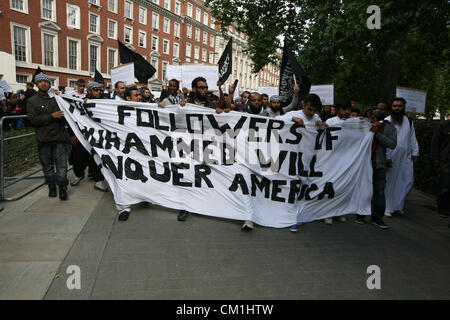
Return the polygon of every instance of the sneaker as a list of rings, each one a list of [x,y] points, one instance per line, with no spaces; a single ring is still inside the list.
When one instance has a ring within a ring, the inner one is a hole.
[[[59,196],[60,200],[64,200],[63,201],[68,199],[67,188],[67,187],[63,186],[65,187],[60,187],[59,190]]]
[[[392,217],[392,213],[385,212],[384,216],[385,215],[387,217]]]
[[[180,210],[178,214],[177,220],[180,221],[185,221],[187,217],[188,213],[186,210]]]
[[[101,180],[103,181],[99,181],[94,184],[94,188],[101,191],[106,192],[108,191],[108,187],[105,180]]]
[[[355,223],[363,225],[361,224],[365,224],[365,217],[363,216],[357,216],[355,220]]]
[[[393,215],[403,216],[404,215],[404,211],[402,210],[395,210],[393,213]]]
[[[85,176],[80,176],[82,177],[75,177],[70,184],[72,186],[77,186],[84,177]]]
[[[297,231],[298,233],[298,228],[297,224],[293,224],[295,225],[291,225],[289,228],[289,231],[292,232],[296,233]]]
[[[347,220],[345,216],[339,216],[338,219],[339,222],[345,223]]]
[[[373,224],[377,226],[382,229],[387,229],[389,228],[388,225],[385,224],[382,219],[375,219],[377,220],[372,219],[371,222]]]
[[[333,223],[333,218],[326,218],[325,220],[324,218],[324,223],[328,225],[332,225]]]
[[[254,226],[253,227],[253,222],[248,220],[246,220],[242,226],[241,230],[244,231],[249,231],[253,230]]]
[[[48,185],[49,189],[49,193],[48,196],[51,197],[56,197],[57,195],[57,189],[55,184],[50,184]]]
[[[127,209],[124,209],[118,212],[119,215],[118,220],[119,221],[127,221],[129,217],[129,215],[131,211],[131,209],[129,208],[125,208]]]

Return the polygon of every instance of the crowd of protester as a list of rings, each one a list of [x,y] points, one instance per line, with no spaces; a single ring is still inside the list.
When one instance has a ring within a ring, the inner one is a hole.
[[[372,148],[373,186],[372,213],[370,222],[383,229],[388,229],[387,224],[383,220],[383,216],[403,215],[405,198],[413,186],[413,163],[418,159],[419,151],[413,121],[405,115],[406,101],[402,98],[395,98],[389,102],[379,102],[376,107],[368,107],[361,112],[350,99],[338,101],[335,105],[322,105],[320,98],[314,94],[309,94],[299,100],[300,88],[295,86],[292,98],[287,104],[280,96],[244,91],[236,98],[234,94],[235,88],[232,84],[227,94],[223,92],[221,83],[217,82],[218,92],[208,91],[207,79],[198,77],[192,81],[192,89],[180,88],[180,82],[174,79],[167,81],[159,97],[155,98],[150,89],[144,86],[128,85],[121,81],[116,82],[113,88],[105,87],[105,83],[78,79],[75,89],[68,91],[62,86],[50,93],[50,79],[42,72],[34,78],[39,91],[34,90],[34,83],[27,83],[26,90],[7,93],[0,89],[0,98],[2,105],[1,116],[16,115],[29,115],[26,120],[6,122],[6,128],[21,128],[30,124],[36,127],[36,135],[41,162],[49,189],[49,197],[57,197],[57,186],[59,186],[61,200],[67,200],[67,166],[66,159],[59,150],[64,149],[67,142],[64,137],[68,134],[71,147],[69,162],[74,167],[75,179],[69,183],[76,187],[84,177],[86,167],[94,182],[94,188],[104,192],[108,191],[108,185],[90,153],[80,144],[75,135],[65,123],[63,114],[50,94],[65,94],[82,99],[111,99],[138,102],[155,103],[161,108],[174,104],[184,106],[189,103],[215,109],[216,113],[235,111],[296,122],[301,125],[330,126],[342,126],[348,118],[358,118],[369,122],[374,136]],[[441,172],[440,194],[438,203],[440,215],[448,216],[450,211],[449,202],[450,120],[446,120],[436,131],[432,143],[433,163]],[[131,213],[131,207],[116,204],[119,221],[126,221]],[[241,230],[249,231],[254,228],[252,221],[245,221]],[[178,215],[178,221],[185,221],[188,215],[187,211],[181,210]],[[356,215],[355,223],[365,224],[365,217]],[[334,217],[341,223],[347,222],[346,216]],[[297,232],[299,226],[295,224],[288,229],[293,232]],[[333,218],[328,218],[323,221],[330,226],[333,222]],[[48,110],[40,110],[45,105]]]

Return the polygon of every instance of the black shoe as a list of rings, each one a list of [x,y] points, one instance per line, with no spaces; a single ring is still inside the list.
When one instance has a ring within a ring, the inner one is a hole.
[[[450,217],[450,211],[442,210],[438,210],[439,216],[443,218],[447,218]]]
[[[382,229],[387,229],[389,228],[388,225],[385,224],[382,219],[373,219],[372,218],[371,223],[377,226]]]
[[[51,197],[56,197],[57,195],[57,189],[55,184],[50,184],[48,185],[49,187],[49,192],[48,196]]]
[[[361,224],[365,224],[365,217],[363,216],[357,216],[355,220],[355,223],[363,225]]]
[[[60,200],[66,200],[68,199],[67,188],[65,187],[60,187],[59,190],[59,196]]]
[[[188,213],[186,210],[180,210],[178,214],[177,220],[180,221],[185,221],[187,217]]]
[[[124,210],[123,210],[119,212],[119,216],[118,220],[121,221],[127,221],[129,217],[130,211],[126,209]]]

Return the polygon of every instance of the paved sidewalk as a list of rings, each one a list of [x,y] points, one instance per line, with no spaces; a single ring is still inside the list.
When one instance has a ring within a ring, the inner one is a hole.
[[[408,199],[405,218],[385,218],[391,229],[382,230],[370,224],[360,225],[354,224],[351,216],[345,225],[336,221],[332,227],[319,221],[300,226],[298,234],[293,234],[284,229],[256,227],[252,233],[240,232],[241,222],[191,214],[186,222],[176,222],[177,211],[147,204],[136,205],[127,222],[118,222],[111,193],[100,193],[92,190],[92,183],[84,180],[77,188],[71,188],[71,199],[66,207],[55,207],[59,200],[47,199],[45,190],[41,190],[17,202],[16,206],[24,210],[13,215],[2,212],[0,220],[0,294],[0,298],[65,299],[333,299],[450,299],[450,238],[449,219],[440,218],[433,209],[434,200],[419,192],[413,192]],[[371,265],[378,265],[381,269],[381,290],[368,290],[366,268]],[[68,277],[67,268],[72,265],[79,266],[81,271],[81,289],[68,290],[66,283]],[[11,204],[7,202],[5,211],[11,211]],[[9,249],[4,249],[5,238]],[[21,201],[29,204],[20,206]],[[15,239],[21,239],[16,246]],[[81,206],[79,210],[72,209]]]

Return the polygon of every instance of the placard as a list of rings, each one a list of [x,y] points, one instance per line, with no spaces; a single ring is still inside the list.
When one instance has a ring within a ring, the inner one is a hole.
[[[317,94],[320,98],[323,106],[324,105],[334,105],[334,87],[333,83],[328,85],[312,85],[310,89],[310,93],[312,93]]]
[[[114,86],[116,82],[121,81],[122,81],[127,85],[136,83],[135,82],[134,63],[129,63],[113,68],[111,68],[111,78],[112,86]]]
[[[397,87],[396,92],[396,96],[404,98],[406,100],[406,104],[405,111],[424,114],[425,112],[426,98],[427,92],[423,90],[403,87]]]

